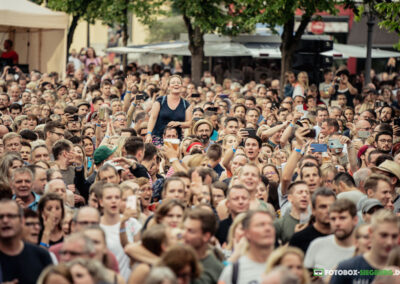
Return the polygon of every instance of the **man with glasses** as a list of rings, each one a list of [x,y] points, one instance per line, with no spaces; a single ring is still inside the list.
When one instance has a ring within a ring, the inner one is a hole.
[[[45,267],[52,264],[51,258],[48,252],[38,246],[23,241],[22,236],[24,217],[22,208],[13,200],[4,200],[0,200],[0,253],[1,273],[3,282],[35,284],[40,274]]]
[[[47,123],[46,122],[44,129],[45,139],[46,145],[49,151],[51,151],[54,144],[59,140],[64,138],[64,131],[65,127],[61,122],[57,121],[51,121]]]
[[[376,133],[375,140],[375,146],[377,149],[378,150],[384,153],[389,154],[392,150],[393,142],[393,138],[392,133],[385,131],[377,134]]]
[[[95,253],[95,247],[93,241],[86,236],[81,232],[77,232],[79,233],[74,233],[66,237],[59,252],[60,256],[60,262],[68,262],[79,257],[85,258],[89,259],[94,257]]]
[[[39,243],[39,234],[41,227],[38,213],[34,211],[29,209],[25,209],[24,212],[25,221],[23,225],[23,240],[26,242],[36,245]]]
[[[71,224],[71,233],[79,233],[83,231],[87,227],[99,225],[100,221],[100,214],[97,209],[92,207],[85,206],[78,209],[75,213],[72,219]],[[59,262],[62,254],[64,254],[63,259],[68,258],[66,255],[66,247],[64,247],[63,243],[59,243],[50,247],[49,251],[53,253],[56,257]],[[114,271],[118,272],[118,263],[114,255],[109,251],[107,251],[107,257],[110,262],[110,266]],[[78,251],[74,251],[75,253]],[[64,251],[61,250],[64,249]]]

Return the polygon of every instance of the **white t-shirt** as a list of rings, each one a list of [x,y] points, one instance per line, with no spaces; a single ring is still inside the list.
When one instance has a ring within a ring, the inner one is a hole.
[[[245,255],[238,259],[239,265],[238,273],[237,284],[260,284],[262,276],[265,271],[265,262],[260,263],[252,260]],[[230,264],[224,268],[220,276],[218,283],[221,284],[231,284],[232,280],[233,264]]]
[[[344,247],[340,246],[336,243],[335,238],[333,234],[326,236],[317,238],[313,240],[307,250],[304,261],[305,268],[333,269],[342,261],[353,257],[355,250],[355,246],[348,247]]]
[[[130,259],[125,253],[120,241],[120,223],[116,224],[111,226],[100,224],[101,228],[104,230],[106,237],[106,241],[108,249],[114,254],[118,262],[121,275],[127,282],[131,273],[130,264]],[[136,219],[130,218],[125,224],[127,236],[129,242],[133,242],[134,235],[141,231],[142,226]]]

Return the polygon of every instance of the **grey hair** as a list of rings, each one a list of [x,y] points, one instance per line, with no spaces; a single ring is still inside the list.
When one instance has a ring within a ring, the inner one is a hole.
[[[81,232],[77,232],[65,237],[64,243],[71,241],[75,241],[80,240],[84,242],[84,247],[85,251],[83,252],[90,254],[94,254],[95,252],[95,247],[93,241],[88,237]]]
[[[372,171],[368,168],[362,168],[360,169],[354,173],[353,177],[357,188],[359,188],[359,187],[361,183],[366,181],[369,176],[371,175]]]
[[[166,282],[163,281],[169,281],[166,283],[170,284],[178,284],[177,279],[175,275],[171,269],[167,267],[163,266],[159,267],[155,267],[150,271],[149,275],[146,280],[145,284],[162,284]]]
[[[29,168],[25,167],[21,167],[23,168],[18,168],[14,170],[11,177],[11,181],[14,181],[17,174],[23,174],[28,173],[30,175],[31,179],[32,182],[33,178],[33,174],[32,172]]]
[[[61,180],[65,185],[65,183],[63,179],[60,179],[56,178],[58,179],[53,179],[46,183],[44,190],[44,193],[48,193],[53,182],[54,184],[54,181],[58,181]],[[65,187],[67,190],[66,184]]]

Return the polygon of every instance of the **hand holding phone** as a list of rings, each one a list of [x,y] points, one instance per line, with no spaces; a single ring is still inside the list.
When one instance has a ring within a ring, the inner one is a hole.
[[[137,208],[137,199],[136,195],[131,195],[127,197],[126,206],[128,208],[133,209],[131,210],[136,210]]]

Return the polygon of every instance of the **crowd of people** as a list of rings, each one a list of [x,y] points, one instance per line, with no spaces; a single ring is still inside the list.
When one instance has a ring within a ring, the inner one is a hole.
[[[390,59],[384,72],[372,74],[372,83],[365,85],[363,75],[352,74],[344,67],[325,70],[320,84],[310,84],[307,72],[287,73],[285,82],[255,72],[248,82],[227,78],[220,80],[207,70],[198,85],[182,74],[180,65],[166,55],[160,64],[143,67],[131,62],[126,69],[97,56],[93,48],[71,55],[65,78],[56,73],[42,73],[36,70],[24,75],[17,67],[6,66],[1,73],[0,87],[0,283],[130,283],[167,284],[347,283],[398,283],[400,268],[400,190],[400,137],[399,100],[400,77],[395,59]]]

